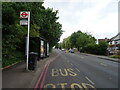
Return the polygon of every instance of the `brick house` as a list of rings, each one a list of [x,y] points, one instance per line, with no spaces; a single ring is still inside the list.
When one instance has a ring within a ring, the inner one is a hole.
[[[102,41],[106,41],[107,42],[111,39],[104,38],[106,39],[98,39],[98,44]]]

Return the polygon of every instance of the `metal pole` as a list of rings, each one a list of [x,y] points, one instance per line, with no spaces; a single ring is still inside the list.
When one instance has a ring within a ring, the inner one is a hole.
[[[29,36],[30,24],[30,12],[28,12],[28,29],[27,42],[27,61],[26,66],[26,70],[28,70],[28,65],[29,53]]]

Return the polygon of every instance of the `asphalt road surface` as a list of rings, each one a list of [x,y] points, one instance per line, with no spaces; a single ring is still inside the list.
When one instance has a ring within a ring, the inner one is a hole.
[[[93,88],[91,89],[95,90],[98,88],[118,88],[118,63],[116,62],[111,61],[98,58],[94,56],[87,55],[74,53],[66,53],[63,51],[59,50],[55,50],[56,53],[58,53],[58,55],[52,59],[47,62],[44,67],[43,70],[40,75],[38,80],[35,85],[35,88],[63,88],[63,90],[66,88],[71,88],[74,90],[74,88],[82,88],[79,90],[84,90],[84,88],[88,89],[89,88]]]

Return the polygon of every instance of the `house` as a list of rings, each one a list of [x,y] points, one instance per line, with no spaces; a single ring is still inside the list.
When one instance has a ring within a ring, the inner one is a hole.
[[[107,42],[111,39],[104,38],[106,39],[98,39],[98,44],[102,41],[106,41]]]
[[[108,41],[109,45],[108,51],[109,49],[110,54],[118,54],[120,51],[120,31],[116,36],[113,37]]]

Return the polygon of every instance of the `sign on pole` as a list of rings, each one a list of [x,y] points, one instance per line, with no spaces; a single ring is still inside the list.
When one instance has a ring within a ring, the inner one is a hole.
[[[28,25],[28,20],[20,20],[20,25]]]
[[[29,14],[29,12],[25,11],[21,11],[20,14],[20,18],[28,18]]]
[[[30,12],[28,12],[28,31],[27,44],[27,61],[26,68],[28,71],[28,65],[29,53],[29,37],[30,25]]]
[[[28,25],[28,29],[27,38],[27,57],[26,66],[26,70],[28,70],[28,66],[29,52],[29,38],[30,24],[30,12],[28,11],[21,11],[20,14],[20,18],[23,20],[20,20],[20,25]],[[27,21],[24,19],[29,19]]]

